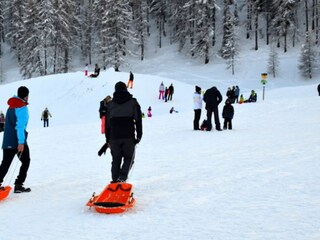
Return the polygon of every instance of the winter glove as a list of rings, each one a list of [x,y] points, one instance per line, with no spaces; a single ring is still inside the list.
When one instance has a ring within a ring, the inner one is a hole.
[[[106,151],[108,148],[108,143],[105,143],[98,152],[98,156],[102,156],[101,155],[106,153]]]
[[[139,143],[141,139],[137,138],[136,140],[135,138],[135,144],[138,144]]]

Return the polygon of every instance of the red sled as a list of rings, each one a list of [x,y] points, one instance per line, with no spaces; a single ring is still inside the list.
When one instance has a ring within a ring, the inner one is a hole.
[[[0,201],[5,199],[9,195],[10,191],[12,188],[9,186],[3,186],[5,187],[0,187]]]
[[[124,212],[133,207],[135,203],[135,199],[133,198],[133,194],[132,190],[133,188],[132,184],[126,183],[122,183],[119,182],[115,183],[111,183],[107,185],[103,191],[99,195],[95,196],[95,192],[86,205],[90,207],[94,207],[97,212],[109,214],[120,213]]]

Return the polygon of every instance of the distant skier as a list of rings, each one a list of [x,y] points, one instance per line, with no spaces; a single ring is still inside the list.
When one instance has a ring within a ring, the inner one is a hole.
[[[127,84],[127,88],[133,89],[131,88],[133,88],[133,84],[134,76],[132,72],[130,70],[129,79]]]
[[[51,113],[49,112],[48,108],[45,108],[45,109],[42,113],[41,119],[44,123],[44,127],[49,127],[49,117],[52,117]]]

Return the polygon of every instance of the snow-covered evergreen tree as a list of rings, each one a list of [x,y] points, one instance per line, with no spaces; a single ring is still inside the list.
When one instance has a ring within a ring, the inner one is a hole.
[[[102,17],[101,22],[103,23],[101,29],[101,36],[100,34],[101,42],[101,50],[104,55],[104,62],[105,66],[111,65],[114,67],[115,71],[119,71],[120,66],[125,63],[125,59],[127,55],[132,55],[133,53],[128,47],[128,41],[132,41],[135,40],[133,32],[130,29],[130,25],[132,17],[132,14],[130,6],[126,0],[106,0],[106,8],[107,10]]]
[[[81,52],[84,57],[86,63],[91,64],[92,62],[92,57],[93,51],[92,53],[93,43],[93,29],[95,14],[93,11],[93,0],[89,0],[86,2],[84,2],[82,10],[83,14],[79,16],[83,17],[80,19],[81,23],[81,42],[80,47],[82,51]]]
[[[212,14],[214,7],[214,6],[211,1],[207,1],[203,0],[196,3],[197,6],[196,9],[197,12],[195,16],[196,17],[195,22],[195,35],[194,39],[195,39],[194,43],[191,49],[191,52],[194,56],[199,57],[204,59],[205,64],[209,63],[210,58],[210,54],[211,39],[212,33],[213,35],[212,22],[209,20],[212,19]]]
[[[273,33],[277,38],[278,36],[278,48],[280,45],[280,40],[283,36],[283,40],[284,52],[287,52],[287,45],[288,47],[287,40],[290,33],[292,37],[297,27],[297,18],[296,14],[297,12],[298,0],[290,0],[286,1],[280,0],[274,0],[273,10],[274,9],[275,9],[275,13],[273,17],[272,24]]]
[[[21,0],[9,0],[4,2],[5,3],[6,3],[4,11],[4,25],[6,32],[5,37],[6,35],[6,41],[10,46],[11,48],[16,54],[18,61],[20,60],[20,44],[19,39],[21,39],[21,34],[23,27],[22,17],[23,15],[24,9],[24,5],[25,1]]]
[[[19,40],[20,44],[20,66],[21,66],[20,70],[24,78],[30,78],[33,76],[43,75],[44,71],[41,59],[41,46],[40,48],[41,42],[41,37],[40,33],[41,29],[39,29],[40,25],[40,20],[37,9],[36,0],[27,0],[25,3],[25,13],[22,18],[23,22],[23,28],[21,32],[21,39]]]
[[[134,33],[135,38],[133,39],[137,39],[137,41],[133,43],[138,46],[140,49],[140,61],[144,60],[145,50],[146,41],[147,37],[147,24],[148,26],[147,17],[147,9],[148,7],[146,1],[142,0],[137,0],[132,3],[132,5],[133,23],[135,31],[133,31]]]
[[[306,32],[305,37],[305,41],[301,48],[301,51],[299,68],[303,76],[307,78],[312,78],[312,74],[315,70],[317,65],[316,58],[316,52],[312,38],[310,35],[310,32]]]
[[[159,42],[158,43],[159,48],[163,47],[162,46],[162,36],[165,37],[166,37],[165,23],[166,21],[166,9],[167,1],[165,0],[152,0],[151,3],[150,8],[150,12],[155,16],[156,20],[157,27],[158,31]]]
[[[274,41],[272,41],[270,47],[270,52],[269,56],[267,70],[268,68],[268,73],[271,74],[275,78],[279,68],[279,63],[278,54],[276,49],[276,45]]]

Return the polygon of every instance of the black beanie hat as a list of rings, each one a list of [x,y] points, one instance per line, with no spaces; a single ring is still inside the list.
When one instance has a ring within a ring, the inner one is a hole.
[[[23,86],[22,86],[18,88],[17,94],[19,98],[23,99],[27,96],[29,95],[29,91],[27,87]]]
[[[115,89],[116,93],[118,91],[127,91],[127,88],[125,83],[120,81],[116,83],[115,85]]]
[[[201,88],[199,86],[195,86],[195,91],[199,93],[201,92]]]

